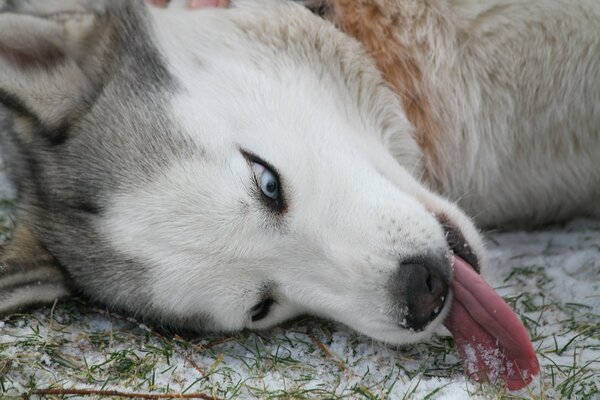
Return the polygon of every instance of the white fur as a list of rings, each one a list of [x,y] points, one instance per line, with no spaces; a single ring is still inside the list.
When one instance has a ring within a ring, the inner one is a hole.
[[[235,10],[203,11],[201,16],[170,10],[152,11],[162,51],[173,73],[186,89],[170,100],[173,119],[179,122],[179,130],[206,151],[201,158],[176,163],[150,186],[116,196],[103,227],[119,250],[151,266],[152,303],[162,314],[188,316],[200,311],[212,321],[211,329],[264,328],[303,312],[335,319],[377,339],[401,344],[427,337],[439,324],[432,324],[426,331],[417,333],[399,327],[386,285],[404,258],[426,253],[446,254],[447,245],[442,228],[433,213],[445,213],[459,224],[477,251],[481,252],[480,239],[467,218],[456,208],[422,187],[408,171],[417,169],[419,153],[396,97],[386,88],[377,71],[357,44],[348,40],[332,28],[315,23],[315,18],[300,19],[298,26],[288,26],[287,35],[298,36],[297,49],[282,51],[278,38],[251,43],[252,34],[241,30],[246,20],[264,19],[265,8],[274,4],[267,1],[239,1]],[[242,148],[258,155],[279,169],[289,207],[281,224],[275,222],[256,198],[248,194],[255,190],[251,169],[238,149]],[[249,309],[260,301],[260,287],[273,281],[276,285],[276,304],[267,319],[253,324]],[[346,65],[342,68],[307,64],[306,57],[336,57],[334,50],[342,47]],[[319,37],[331,34],[321,54],[315,54],[304,35]],[[389,151],[390,140],[394,141],[407,169],[400,167]],[[277,5],[270,13],[298,12],[298,5]],[[363,90],[361,97],[348,90]],[[264,35],[273,28],[266,25]],[[352,76],[358,68],[362,75]]]
[[[396,1],[398,7],[431,15],[431,24],[407,33],[428,40],[433,52],[420,60],[428,72],[425,77],[435,90],[433,115],[444,123],[443,146],[436,151],[441,164],[433,168],[427,157],[416,145],[414,129],[403,114],[399,103],[359,45],[311,18],[304,18],[295,6],[259,0],[235,2],[233,9],[187,13],[174,9],[152,11],[159,46],[173,74],[185,89],[167,101],[180,131],[205,150],[202,157],[176,163],[148,186],[117,195],[102,227],[122,253],[139,258],[151,267],[152,306],[164,315],[187,317],[202,313],[216,329],[264,328],[303,312],[333,318],[375,338],[397,344],[426,338],[439,324],[445,314],[421,334],[402,329],[390,313],[390,299],[385,286],[400,260],[420,252],[446,252],[444,233],[434,215],[443,214],[459,227],[479,257],[484,258],[480,237],[468,217],[453,204],[427,189],[426,185],[456,201],[486,225],[530,218],[536,222],[573,215],[575,209],[597,205],[600,176],[596,158],[600,152],[598,100],[598,32],[577,29],[581,19],[597,19],[600,8],[594,1],[541,1],[536,4],[516,1]],[[258,155],[279,169],[289,208],[282,223],[273,220],[253,195],[252,170],[239,152],[240,147]],[[275,281],[277,302],[267,319],[253,324],[249,309],[258,302],[261,287]],[[551,38],[565,43],[555,48],[568,53],[569,62],[546,71],[537,71],[534,54],[543,58],[554,56],[542,43]],[[273,22],[288,12],[297,12],[300,19],[284,28]],[[431,182],[418,182],[420,176],[433,176]],[[314,50],[314,40],[322,40],[320,51]],[[570,36],[560,30],[570,26]]]

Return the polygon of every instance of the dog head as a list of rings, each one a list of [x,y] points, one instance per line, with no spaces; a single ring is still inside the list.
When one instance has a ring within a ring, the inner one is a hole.
[[[11,78],[0,78],[4,103],[13,109],[16,139],[28,163],[22,199],[24,214],[33,221],[42,242],[69,272],[76,283],[90,298],[151,318],[186,327],[225,330],[268,327],[305,312],[340,321],[374,338],[398,344],[421,340],[437,328],[449,309],[452,248],[475,265],[482,263],[482,245],[474,227],[463,213],[418,182],[422,155],[397,97],[391,92],[360,45],[293,2],[236,1],[232,9],[186,13],[175,9],[147,11],[141,3],[109,2],[91,11],[33,15],[11,14],[2,18],[31,18],[36,24],[20,25],[15,34],[0,29],[0,57]],[[14,40],[26,41],[34,51],[21,52]]]

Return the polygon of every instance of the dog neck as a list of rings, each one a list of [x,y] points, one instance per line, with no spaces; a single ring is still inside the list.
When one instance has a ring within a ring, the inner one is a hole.
[[[437,113],[439,108],[434,105],[439,102],[435,88],[429,82],[428,78],[424,73],[424,59],[431,50],[430,45],[424,38],[414,37],[414,20],[425,25],[429,23],[424,6],[416,5],[409,15],[394,2],[384,2],[356,0],[314,0],[308,2],[307,6],[316,13],[332,22],[345,33],[361,42],[372,57],[386,80],[400,97],[406,116],[415,129],[414,137],[422,152],[422,157],[420,176],[431,188],[438,190],[443,188],[442,178],[436,173],[444,162],[437,153],[442,140],[439,119]],[[400,23],[407,18],[412,21],[408,23]]]

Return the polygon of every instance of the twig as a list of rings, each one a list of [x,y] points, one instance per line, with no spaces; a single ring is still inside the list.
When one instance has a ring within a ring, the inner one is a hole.
[[[48,330],[51,331],[52,331],[53,327],[54,315],[55,309],[58,302],[58,299],[55,299],[52,306],[49,319],[49,326]]]
[[[193,343],[193,341],[189,342],[193,347],[197,348],[198,351],[204,351],[228,342],[235,340],[235,337],[224,337],[226,338],[216,339],[206,344],[207,345],[197,344]]]
[[[309,337],[318,348],[325,353],[326,356],[334,360],[338,366],[339,370],[343,372],[344,371],[346,370],[345,364],[338,357],[334,355],[328,347],[319,340],[316,336],[310,335]]]
[[[29,399],[29,395],[46,396],[65,396],[69,395],[84,396],[96,396],[107,397],[111,396],[116,397],[146,399],[192,399],[215,400],[220,400],[219,398],[202,393],[176,394],[161,394],[139,393],[128,393],[116,391],[90,390],[78,389],[37,389],[39,390],[34,390],[28,395],[23,395],[23,399]]]
[[[157,332],[151,331],[154,335],[163,341],[168,343],[174,347],[177,347],[180,351],[181,354],[184,358],[194,369],[198,371],[205,380],[207,376],[205,371],[195,362],[193,360],[190,353],[183,346],[178,343],[174,343],[174,342],[164,337],[164,336]],[[173,337],[178,341],[183,342],[188,342],[181,338],[178,334]]]
[[[184,352],[185,353],[182,353],[186,361],[196,370],[201,374],[204,379],[208,378],[207,377],[206,373],[191,357],[191,355]]]

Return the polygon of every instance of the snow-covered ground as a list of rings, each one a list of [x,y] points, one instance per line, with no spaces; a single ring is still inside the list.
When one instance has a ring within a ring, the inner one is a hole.
[[[149,328],[133,320],[86,304],[81,300],[61,302],[52,310],[48,308],[0,321],[0,399],[46,389],[83,389],[104,391],[104,395],[90,396],[96,398],[107,398],[106,391],[115,390],[127,393],[200,393],[218,398],[324,398],[409,399],[520,398],[564,398],[585,399],[600,398],[600,220],[579,220],[537,232],[497,232],[487,234],[491,263],[486,277],[519,313],[529,330],[543,368],[537,383],[517,394],[505,395],[497,388],[466,383],[455,348],[450,337],[436,337],[430,342],[399,349],[391,348],[331,322],[307,318],[294,321],[272,330],[260,333],[244,332],[232,335],[188,335],[184,337],[168,332]],[[12,197],[4,179],[0,177],[0,200]],[[7,206],[2,202],[0,221],[6,225]],[[91,398],[82,394],[70,398]]]

